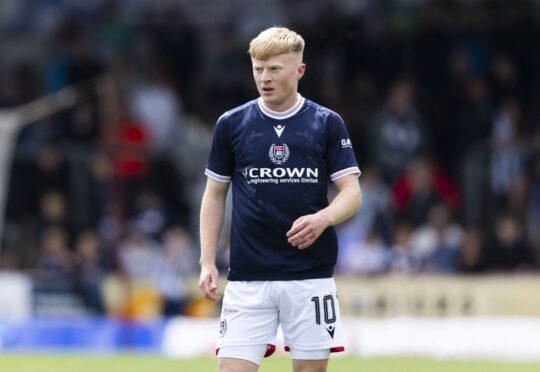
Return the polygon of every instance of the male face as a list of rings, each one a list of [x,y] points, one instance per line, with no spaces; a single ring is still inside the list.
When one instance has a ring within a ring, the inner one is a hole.
[[[276,111],[283,111],[295,105],[298,82],[303,75],[305,70],[305,64],[301,62],[301,56],[293,53],[285,53],[273,56],[265,60],[261,60],[252,58],[253,72],[255,82],[259,93],[265,105],[270,109]]]

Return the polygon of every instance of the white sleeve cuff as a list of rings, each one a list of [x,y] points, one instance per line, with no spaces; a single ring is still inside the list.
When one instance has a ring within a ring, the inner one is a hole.
[[[229,182],[231,181],[231,177],[229,176],[220,175],[214,172],[213,172],[207,168],[205,170],[205,175],[214,180],[221,182]]]
[[[344,176],[351,174],[358,174],[356,175],[360,176],[361,172],[357,166],[353,167],[351,167],[343,169],[330,175],[330,178],[332,182]]]

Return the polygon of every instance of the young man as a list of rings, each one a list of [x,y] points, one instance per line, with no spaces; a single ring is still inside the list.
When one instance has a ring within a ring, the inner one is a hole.
[[[223,222],[226,195],[231,181],[233,189],[233,204],[230,249],[230,267],[223,302],[218,345],[219,368],[221,372],[243,371],[256,372],[263,357],[273,353],[278,324],[282,327],[286,349],[291,351],[294,372],[325,371],[330,352],[344,350],[338,300],[333,275],[337,254],[337,240],[333,226],[352,216],[360,206],[361,194],[357,178],[360,173],[344,123],[336,113],[304,98],[296,90],[306,68],[302,61],[304,41],[300,35],[286,28],[272,27],[262,32],[251,41],[249,51],[252,61],[254,78],[260,97],[222,115],[216,125],[206,173],[208,180],[201,207],[201,271],[199,287],[207,298],[218,301],[218,272],[215,265],[216,249]],[[329,205],[327,197],[328,180],[333,181],[339,191]]]

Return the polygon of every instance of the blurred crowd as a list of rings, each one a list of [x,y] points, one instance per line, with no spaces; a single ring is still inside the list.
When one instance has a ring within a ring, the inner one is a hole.
[[[348,127],[362,173],[363,207],[355,217],[337,228],[341,246],[336,271],[342,275],[378,275],[516,273],[537,271],[540,263],[540,92],[540,5],[533,1],[410,1],[266,0],[226,2],[217,1],[22,1],[0,4],[1,53],[7,57],[0,64],[0,109],[13,108],[68,86],[77,85],[81,99],[74,106],[21,129],[10,173],[1,268],[26,271],[34,275],[37,291],[77,294],[91,312],[133,316],[139,298],[153,298],[160,312],[167,315],[197,311],[188,280],[198,272],[197,224],[199,203],[205,180],[204,172],[213,125],[222,112],[256,97],[247,50],[248,41],[268,25],[286,25],[299,32],[306,40],[307,73],[299,85],[301,94],[341,113]],[[224,235],[218,264],[224,273],[227,266],[227,239]],[[118,305],[120,295],[135,289],[138,294]]]

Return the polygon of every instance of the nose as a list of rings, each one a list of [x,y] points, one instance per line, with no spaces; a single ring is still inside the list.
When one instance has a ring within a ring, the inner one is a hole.
[[[264,82],[265,81],[269,81],[271,80],[271,76],[267,69],[263,69],[263,70],[260,75],[260,80]]]

